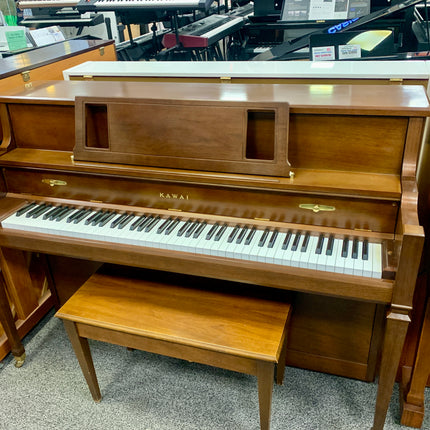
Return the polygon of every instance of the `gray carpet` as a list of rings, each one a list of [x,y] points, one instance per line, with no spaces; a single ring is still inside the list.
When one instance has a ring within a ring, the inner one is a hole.
[[[250,376],[137,351],[130,352],[124,348],[98,342],[90,342],[103,399],[100,404],[93,402],[61,322],[50,312],[24,340],[27,353],[26,363],[19,369],[14,367],[11,354],[0,363],[0,430],[87,430],[116,430],[125,429],[148,430],[258,430],[258,403],[256,377]],[[376,384],[369,383],[287,367],[283,386],[274,386],[272,413],[272,430],[362,430],[371,428],[376,390]],[[386,422],[385,430],[407,429],[399,425],[398,391],[396,385]],[[430,429],[430,409],[428,412],[422,429]]]

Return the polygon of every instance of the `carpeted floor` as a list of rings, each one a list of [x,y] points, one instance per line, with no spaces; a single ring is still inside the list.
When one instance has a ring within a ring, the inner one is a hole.
[[[50,312],[24,340],[28,359],[21,369],[15,368],[11,354],[0,363],[0,430],[119,430],[123,429],[142,430],[255,430],[259,429],[257,386],[255,377],[137,351],[131,352],[124,348],[98,342],[90,342],[103,399],[98,405],[92,399],[61,322]],[[272,412],[272,430],[362,430],[371,428],[377,386],[374,384],[287,367],[283,386],[274,386]],[[400,425],[397,385],[388,413],[385,430],[406,429]],[[422,429],[430,429],[430,410],[428,410]]]

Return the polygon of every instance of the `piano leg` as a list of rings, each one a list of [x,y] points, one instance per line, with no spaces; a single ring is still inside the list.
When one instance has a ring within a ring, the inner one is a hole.
[[[0,279],[0,322],[2,325],[8,339],[9,343],[11,347],[11,351],[15,359],[15,366],[20,367],[24,364],[25,356],[25,350],[22,344],[16,328],[15,324],[10,308],[5,289],[5,284],[3,280],[4,279]]]
[[[396,375],[405,338],[410,320],[408,312],[408,308],[393,305],[390,310],[387,316],[386,328],[382,355],[380,372],[374,419],[372,430],[381,430],[383,429],[388,408],[391,398]]]

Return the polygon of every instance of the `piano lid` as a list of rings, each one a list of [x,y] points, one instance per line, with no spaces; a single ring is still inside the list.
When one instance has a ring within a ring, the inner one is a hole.
[[[140,98],[164,100],[189,100],[239,102],[251,101],[258,102],[289,102],[290,112],[318,112],[347,114],[359,109],[362,115],[369,114],[407,116],[413,111],[415,116],[430,116],[430,104],[423,86],[350,85],[292,84],[288,85],[276,84],[239,84],[229,85],[223,84],[147,82],[130,82],[114,81],[110,82],[80,81],[38,81],[30,88],[24,90],[16,88],[3,92],[0,96],[0,103],[50,104],[55,103],[73,105],[76,97],[81,96],[103,97],[136,99]]]

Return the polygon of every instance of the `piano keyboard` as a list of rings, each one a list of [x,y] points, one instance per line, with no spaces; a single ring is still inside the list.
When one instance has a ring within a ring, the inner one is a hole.
[[[212,15],[185,26],[179,29],[178,38],[184,48],[192,48],[207,47],[240,29],[244,24],[244,17],[232,17],[228,15]],[[163,39],[163,47],[171,48],[177,45],[176,34],[172,33],[167,33]]]
[[[212,2],[214,0],[80,0],[77,5],[78,10],[83,11],[94,11],[98,10],[103,11],[117,11],[123,9],[129,10],[133,9],[164,10],[177,10],[200,9],[207,10]]]
[[[27,9],[38,8],[54,8],[73,7],[78,4],[78,0],[23,0],[18,2],[18,7],[21,9],[29,8]]]
[[[354,239],[338,239],[331,236],[313,235],[305,231],[288,231],[284,232],[274,229],[259,229],[251,225],[241,225],[231,226],[224,223],[211,223],[201,220],[176,217],[165,218],[155,215],[137,215],[105,210],[81,209],[65,206],[31,203],[2,221],[2,227],[6,228],[94,240],[157,248],[274,264],[374,278],[382,278],[382,245]]]

